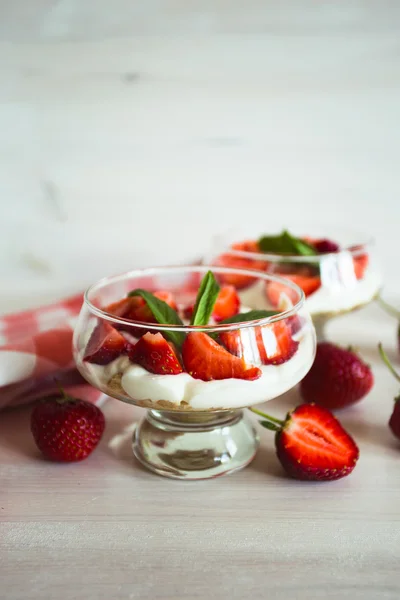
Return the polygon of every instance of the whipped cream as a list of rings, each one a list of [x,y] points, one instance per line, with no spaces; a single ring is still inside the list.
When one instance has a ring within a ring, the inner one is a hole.
[[[317,315],[327,313],[344,312],[369,303],[375,298],[382,284],[381,277],[375,272],[371,271],[367,271],[362,279],[354,281],[345,285],[329,287],[323,284],[317,291],[307,298],[306,305],[311,315]]]
[[[117,373],[122,373],[121,385],[126,395],[134,401],[167,401],[179,407],[182,402],[195,410],[230,409],[253,405],[273,399],[287,391],[299,382],[311,367],[315,352],[315,336],[313,328],[305,326],[297,335],[299,346],[294,356],[287,362],[277,366],[271,365],[261,366],[262,374],[259,379],[252,381],[231,378],[222,380],[204,381],[194,378],[187,373],[175,375],[157,375],[149,372],[140,366],[133,364],[125,357],[120,357],[105,366],[84,363],[85,374],[92,383],[104,391],[107,391],[107,384],[111,377]]]

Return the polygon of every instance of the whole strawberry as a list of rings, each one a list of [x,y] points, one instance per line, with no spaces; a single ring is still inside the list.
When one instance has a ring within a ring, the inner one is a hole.
[[[97,407],[85,401],[70,397],[65,394],[46,398],[35,406],[31,415],[31,430],[37,446],[46,458],[54,461],[67,462],[80,461],[88,457],[98,444],[103,434],[105,426],[105,420],[102,411]]]
[[[389,427],[396,438],[400,439],[400,393],[395,399],[393,411],[389,420]],[[394,376],[399,383],[400,381],[400,376],[393,367],[382,346],[380,343],[378,347],[382,359],[390,371]]]
[[[349,475],[353,470],[359,457],[358,447],[333,414],[324,408],[313,404],[302,404],[287,414],[286,419],[282,421],[265,414],[254,408],[250,410],[263,417],[261,425],[276,432],[275,437],[275,443],[277,456],[288,475],[298,480],[320,481],[335,480]]]
[[[374,381],[373,373],[368,365],[362,361],[358,354],[348,349],[345,349],[328,342],[322,342],[317,345],[316,357],[311,369],[300,384],[300,393],[305,402],[314,403],[329,409],[338,409],[351,405],[363,398],[372,388]]]

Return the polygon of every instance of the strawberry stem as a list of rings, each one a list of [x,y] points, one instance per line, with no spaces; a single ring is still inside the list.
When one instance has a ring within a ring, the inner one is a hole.
[[[385,363],[389,370],[393,375],[396,379],[396,380],[400,382],[400,376],[396,371],[390,361],[383,348],[381,343],[380,342],[378,346],[380,355],[384,363]]]
[[[268,422],[276,424],[280,426],[276,429],[279,430],[284,425],[284,421],[280,420],[265,413],[253,407],[250,407],[250,411],[268,420]],[[264,422],[261,422],[265,427]]]
[[[397,310],[393,307],[384,301],[381,296],[378,296],[378,301],[387,313],[393,316],[399,320],[400,320],[400,311]]]
[[[62,398],[57,401],[59,402],[69,402],[71,399],[67,394],[64,389],[60,383],[58,379],[54,379],[55,382],[59,390],[61,397]]]

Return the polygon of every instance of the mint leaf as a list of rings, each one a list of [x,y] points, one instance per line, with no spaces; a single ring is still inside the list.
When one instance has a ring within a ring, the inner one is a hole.
[[[183,323],[176,311],[170,307],[167,303],[159,299],[149,292],[142,289],[136,289],[128,293],[128,297],[139,296],[143,298],[151,311],[154,317],[159,324],[170,325],[183,325]],[[163,331],[163,334],[178,346],[181,346],[185,337],[185,332],[169,331]]]
[[[314,247],[303,240],[295,237],[285,230],[280,235],[274,236],[262,236],[258,242],[260,248],[262,252],[286,255],[313,256],[318,254]]]
[[[278,311],[266,310],[251,310],[244,313],[240,313],[236,315],[226,319],[220,322],[219,325],[231,324],[251,321],[265,318],[273,316],[280,313]]]
[[[208,324],[211,315],[216,301],[217,299],[220,288],[212,272],[209,270],[202,280],[198,292],[191,320],[191,325],[198,326],[203,326]]]

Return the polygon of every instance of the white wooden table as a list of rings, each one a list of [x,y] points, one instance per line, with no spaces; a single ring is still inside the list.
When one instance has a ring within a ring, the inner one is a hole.
[[[285,478],[274,454],[272,433],[261,430],[262,445],[253,464],[233,476],[202,482],[180,482],[157,477],[136,464],[131,452],[132,425],[143,414],[141,410],[110,400],[103,407],[108,423],[101,445],[89,459],[79,464],[61,465],[43,461],[36,450],[29,431],[29,409],[25,408],[0,414],[0,549],[1,597],[10,600],[54,600],[145,599],[268,598],[306,600],[317,598],[374,600],[381,599],[398,600],[400,593],[400,444],[391,435],[386,425],[397,386],[377,359],[376,344],[380,338],[394,357],[394,323],[375,305],[344,318],[331,325],[331,334],[345,344],[356,336],[362,354],[372,363],[376,379],[375,388],[362,403],[341,413],[341,419],[355,437],[362,451],[359,463],[352,475],[336,482],[320,484],[299,483]],[[270,411],[279,415],[299,401],[296,390],[269,404]]]

